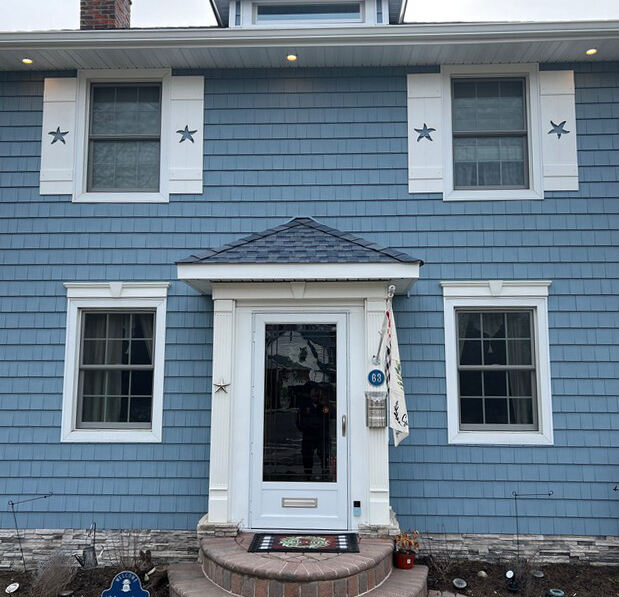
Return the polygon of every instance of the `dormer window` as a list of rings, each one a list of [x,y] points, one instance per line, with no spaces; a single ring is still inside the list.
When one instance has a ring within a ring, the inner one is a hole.
[[[254,4],[254,11],[253,20],[255,24],[301,23],[316,22],[320,23],[331,22],[351,23],[363,21],[361,2],[342,2],[332,3],[258,3]]]

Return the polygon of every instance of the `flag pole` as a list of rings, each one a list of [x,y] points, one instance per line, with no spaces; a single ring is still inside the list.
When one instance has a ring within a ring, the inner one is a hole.
[[[387,314],[386,312],[379,332],[380,338],[378,348],[375,354],[372,358],[373,365],[378,366],[380,363],[380,355],[384,338],[386,327]],[[389,305],[395,293],[396,288],[395,285],[390,285],[387,290],[386,307],[386,311],[388,311]]]

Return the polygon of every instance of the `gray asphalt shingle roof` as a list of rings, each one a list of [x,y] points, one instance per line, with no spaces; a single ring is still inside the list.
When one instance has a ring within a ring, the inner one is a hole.
[[[422,261],[396,249],[386,248],[351,234],[343,232],[322,224],[311,218],[297,217],[282,225],[253,234],[217,248],[204,250],[182,259],[177,263],[392,263],[397,262],[414,263]]]

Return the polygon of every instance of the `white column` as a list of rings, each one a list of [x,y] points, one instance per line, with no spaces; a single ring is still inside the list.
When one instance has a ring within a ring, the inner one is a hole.
[[[388,429],[389,428],[366,428],[368,443],[369,503],[369,525],[389,525],[390,521],[389,486],[388,430]],[[377,367],[371,361],[379,344],[379,333],[385,312],[385,299],[366,299],[365,304],[366,334],[366,359],[367,371]],[[366,379],[366,390],[377,390],[373,388]],[[383,385],[380,389],[384,389]]]
[[[234,388],[231,384],[232,380],[232,370],[234,335],[235,301],[226,299],[215,299],[214,303],[212,391],[209,492],[208,517],[209,523],[222,523],[229,522],[230,504],[229,488],[230,480],[230,462],[231,438],[230,419]],[[222,384],[224,388],[218,389],[218,384]]]

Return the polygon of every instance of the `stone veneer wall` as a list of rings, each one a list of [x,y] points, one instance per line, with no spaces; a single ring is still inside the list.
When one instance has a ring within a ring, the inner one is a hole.
[[[520,535],[520,556],[542,563],[586,563],[601,565],[619,565],[619,536],[575,536],[553,535],[528,535]],[[446,553],[457,559],[465,559],[489,562],[509,561],[516,558],[517,552],[516,536],[505,534],[431,534],[422,536],[422,548],[419,555],[426,556],[432,553]]]
[[[100,564],[109,564],[117,560],[119,555],[130,556],[140,550],[150,549],[154,563],[163,562],[196,562],[198,557],[198,545],[195,531],[141,530],[104,530],[96,532],[96,552]],[[32,569],[57,549],[71,554],[75,553],[81,555],[83,548],[91,544],[91,539],[84,530],[67,529],[63,530],[46,529],[20,530],[20,534],[24,555],[28,569]],[[13,568],[19,570],[23,567],[16,532],[12,529],[0,529],[0,570]]]

